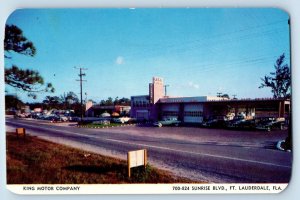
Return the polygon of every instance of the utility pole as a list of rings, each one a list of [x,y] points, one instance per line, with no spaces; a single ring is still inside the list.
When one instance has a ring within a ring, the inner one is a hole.
[[[221,94],[221,92],[217,92],[217,97],[221,97],[222,92]]]
[[[167,96],[167,87],[169,87],[169,85],[164,85],[165,91],[165,96]]]
[[[236,96],[238,96],[234,94],[233,96],[232,94],[233,98],[233,99],[237,99]]]
[[[75,81],[79,81],[80,83],[80,95],[81,111],[81,121],[83,121],[83,107],[82,92],[82,82],[87,80],[83,80],[82,77],[87,75],[81,72],[84,70],[87,70],[87,68],[76,68],[75,66],[75,69],[79,69],[80,71],[79,75],[80,79]]]

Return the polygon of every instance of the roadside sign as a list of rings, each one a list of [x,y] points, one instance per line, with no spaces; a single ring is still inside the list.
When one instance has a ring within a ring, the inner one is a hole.
[[[20,136],[21,137],[25,137],[26,132],[25,128],[16,128],[16,133],[18,137]]]
[[[132,176],[131,175],[131,171],[130,170],[131,168],[140,166],[144,165],[145,169],[146,168],[147,162],[147,150],[145,149],[141,149],[143,150],[129,151],[127,155],[128,169],[128,177]]]

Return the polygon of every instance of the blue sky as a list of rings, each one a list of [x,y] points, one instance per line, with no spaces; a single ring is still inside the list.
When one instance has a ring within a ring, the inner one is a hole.
[[[148,93],[148,84],[154,76],[162,77],[168,86],[168,94],[172,96],[194,96],[215,95],[219,92],[235,95],[240,98],[273,97],[269,89],[259,89],[260,78],[272,71],[276,60],[281,54],[285,53],[288,65],[290,56],[288,18],[288,14],[278,9],[211,9],[204,8],[200,9],[31,9],[17,10],[8,18],[7,23],[16,25],[22,29],[25,36],[34,43],[37,49],[36,57],[28,57],[12,53],[13,59],[4,61],[8,68],[12,63],[22,68],[27,68],[38,70],[47,82],[52,82],[56,90],[53,95],[59,96],[65,92],[73,91],[79,95],[78,69],[73,66],[87,68],[83,89],[87,94],[87,98],[97,102],[108,97],[129,97],[133,95],[142,95]],[[47,94],[39,94],[37,100],[29,99],[24,92],[7,87],[9,93],[17,94],[24,101],[41,101]]]

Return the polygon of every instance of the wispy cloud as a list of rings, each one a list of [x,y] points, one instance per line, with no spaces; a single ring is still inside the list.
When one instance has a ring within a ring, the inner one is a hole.
[[[226,88],[222,86],[218,86],[217,89],[218,92],[222,92],[226,91]]]
[[[179,89],[188,89],[186,88],[197,89],[197,91],[200,87],[199,84],[197,84],[191,81],[187,82],[189,83],[185,83],[178,85],[174,86],[174,88]]]
[[[118,56],[115,61],[115,62],[117,65],[121,65],[124,64],[124,57],[120,56]]]
[[[199,89],[199,85],[194,83],[191,81],[189,82],[188,83],[188,87],[190,87],[195,89]]]

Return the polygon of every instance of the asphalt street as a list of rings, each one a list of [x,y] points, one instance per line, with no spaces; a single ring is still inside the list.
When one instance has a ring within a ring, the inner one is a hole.
[[[219,183],[288,183],[290,179],[292,167],[292,152],[287,152],[276,150],[276,141],[284,139],[287,135],[287,130],[267,132],[261,131],[241,131],[214,129],[208,129],[192,127],[165,127],[159,128],[147,126],[128,126],[99,129],[78,128],[72,125],[68,125],[52,124],[46,121],[27,120],[6,118],[6,125],[8,130],[17,127],[23,127],[27,129],[27,133],[55,142],[64,144],[106,155],[125,159],[128,151],[146,148],[148,151],[149,160],[150,164],[170,171],[177,175],[189,178],[196,181],[201,181]]]

